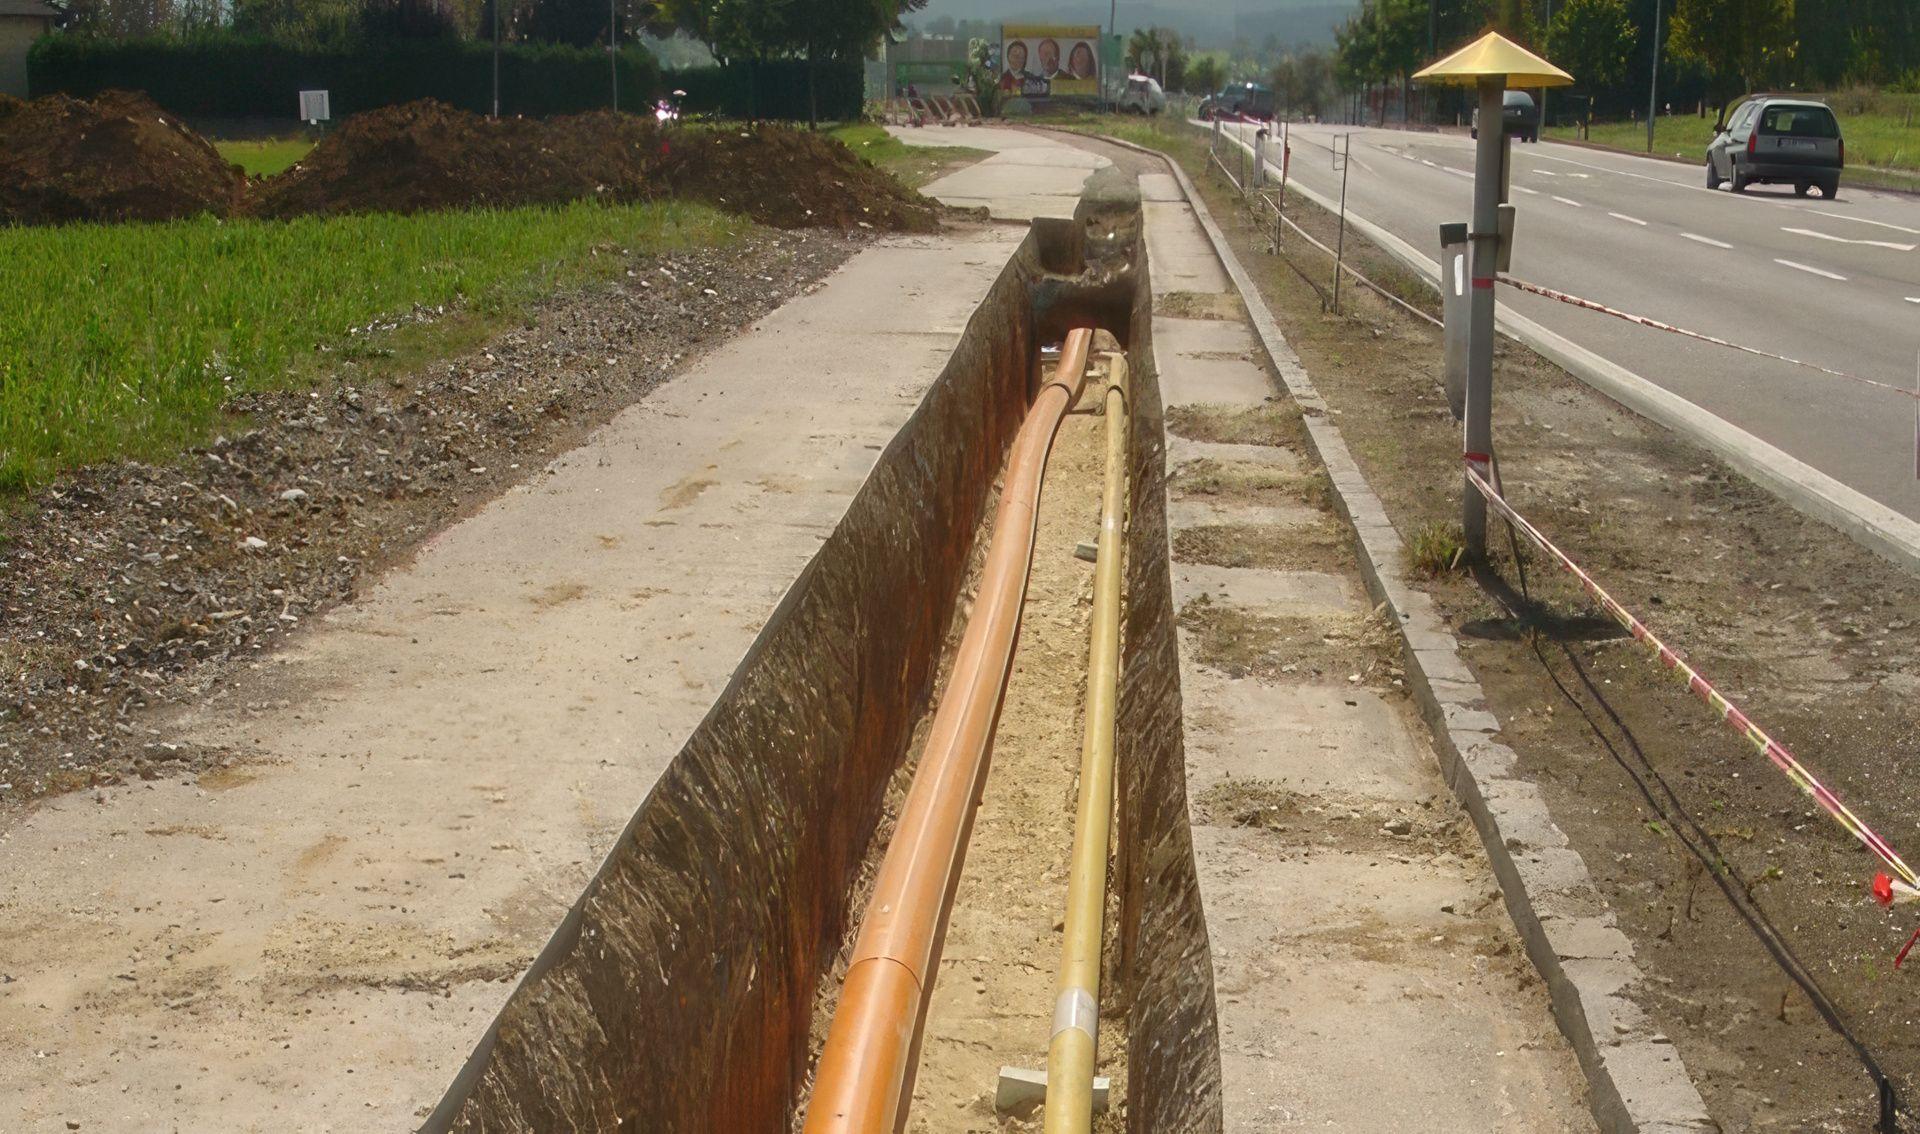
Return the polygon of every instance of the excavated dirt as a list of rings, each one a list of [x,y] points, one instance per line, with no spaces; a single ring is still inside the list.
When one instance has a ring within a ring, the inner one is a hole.
[[[1672,1039],[1724,1131],[1862,1131],[1874,1126],[1873,1089],[1859,1062],[1764,950],[1713,880],[1716,872],[1768,917],[1888,1072],[1908,1107],[1920,1101],[1920,1045],[1913,968],[1894,971],[1890,961],[1914,925],[1910,905],[1886,914],[1867,895],[1875,861],[1630,641],[1532,639],[1467,578],[1449,574],[1430,585],[1516,750],[1634,944],[1657,1024]],[[1531,353],[1503,342],[1497,347],[1495,431],[1510,496],[1628,608],[1638,613],[1910,858],[1920,803],[1909,756],[1920,742],[1920,584],[1828,527],[1803,517],[1692,445],[1619,408]],[[1457,518],[1459,432],[1441,394],[1439,334],[1357,288],[1347,317],[1330,316],[1217,185],[1189,164],[1214,213],[1256,279],[1404,538]],[[1593,607],[1561,572],[1528,553],[1531,592],[1557,614],[1593,616]],[[1719,859],[1710,871],[1678,842],[1696,824]],[[1330,241],[1333,219],[1304,205],[1289,207],[1303,226]],[[1369,272],[1390,262],[1348,234],[1347,258]],[[1500,572],[1519,582],[1498,526]],[[1327,262],[1294,246],[1306,271],[1321,273]],[[1407,297],[1430,309],[1430,293]]]
[[[938,223],[938,208],[831,137],[774,125],[660,128],[651,117],[605,111],[543,119],[489,119],[428,99],[348,117],[305,158],[282,175],[250,182],[207,142],[139,94],[108,92],[89,102],[58,95],[0,104],[0,224],[168,220],[202,214],[269,217],[547,205],[590,199],[621,201],[674,197],[704,201],[774,227],[932,231]]]
[[[226,215],[235,209],[245,188],[245,177],[204,140],[141,94],[109,90],[90,102],[55,94],[26,103],[10,99],[0,106],[0,224],[48,224],[83,221],[161,221],[203,214]]]
[[[172,464],[127,463],[84,470],[43,489],[7,517],[0,559],[0,808],[88,785],[200,771],[233,759],[236,753],[187,751],[155,742],[138,714],[146,707],[192,700],[359,586],[449,520],[520,480],[703,351],[818,281],[865,244],[857,236],[760,233],[730,247],[635,259],[621,283],[557,297],[477,351],[412,372],[389,373],[344,357],[330,389],[249,394],[230,404],[227,435]],[[454,318],[457,312],[422,310],[410,320]]]
[[[604,111],[544,120],[486,118],[426,100],[355,115],[285,174],[260,184],[255,209],[269,217],[377,211],[406,212],[479,206],[500,207],[593,199],[624,200],[669,196],[701,200],[779,228],[866,227],[889,231],[929,231],[936,225],[935,207],[837,142],[816,133],[775,126],[660,129],[650,118]]]

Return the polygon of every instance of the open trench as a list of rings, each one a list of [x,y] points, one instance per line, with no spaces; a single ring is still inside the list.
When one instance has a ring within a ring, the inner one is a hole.
[[[1113,1079],[1112,1103],[1096,1130],[1199,1131],[1220,1129],[1220,1066],[1211,974],[1185,797],[1179,677],[1165,512],[1162,416],[1150,352],[1151,308],[1138,200],[1130,185],[1097,179],[1073,221],[1038,222],[972,317],[961,343],[909,422],[883,452],[840,525],[796,581],[705,718],[648,797],[422,1129],[430,1131],[776,1131],[796,1129],[866,895],[972,600],[971,590],[1006,455],[1035,387],[1040,350],[1077,324],[1098,327],[1132,365],[1114,853],[1110,871],[1099,1073]],[[994,1072],[1002,1064],[1044,1067],[1078,768],[1091,570],[1073,551],[1098,530],[1102,451],[1095,382],[1057,433],[1041,501],[1032,574],[993,756],[920,1040],[909,1131],[991,1130],[1031,1117],[994,1112]]]

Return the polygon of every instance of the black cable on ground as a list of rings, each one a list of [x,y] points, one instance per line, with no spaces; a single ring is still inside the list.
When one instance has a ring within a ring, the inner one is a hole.
[[[1735,911],[1789,979],[1801,989],[1823,1019],[1856,1055],[1875,1087],[1879,1134],[1900,1134],[1896,1113],[1913,1117],[1912,1111],[1899,1100],[1892,1083],[1869,1048],[1856,1036],[1841,1013],[1750,893],[1749,887],[1725,857],[1713,836],[1696,820],[1646,754],[1637,737],[1593,681],[1580,660],[1564,640],[1555,640],[1580,682],[1631,751],[1639,770],[1634,767],[1554,668],[1540,646],[1538,633],[1527,631],[1528,645],[1563,698],[1579,712],[1584,722],[1673,835],[1707,871]],[[1522,621],[1530,619],[1539,605],[1531,596],[1522,547],[1510,519],[1505,523],[1525,608],[1515,609],[1510,592],[1486,564],[1476,564],[1476,577],[1485,589]],[[1492,462],[1495,490],[1501,492],[1497,460]],[[1673,820],[1676,814],[1684,822],[1685,830]],[[1659,786],[1658,796],[1648,781]]]

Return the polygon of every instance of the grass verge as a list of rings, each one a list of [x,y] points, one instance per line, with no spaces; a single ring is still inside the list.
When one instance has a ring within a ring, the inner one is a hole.
[[[390,354],[398,344],[431,353],[477,340],[524,304],[556,288],[609,277],[623,266],[622,256],[728,242],[743,223],[705,206],[669,202],[609,207],[586,202],[566,207],[300,219],[289,222],[195,220],[156,225],[0,229],[0,491],[20,491],[70,466],[124,457],[158,458],[204,437],[230,393],[312,380],[316,357],[342,344],[359,353]],[[454,307],[455,319],[427,334],[403,317],[418,308]]]
[[[1920,125],[1907,126],[1903,115],[1872,113],[1847,114],[1842,106],[1834,106],[1846,142],[1848,166],[1843,174],[1843,185],[1920,191]],[[1662,116],[1656,123],[1653,155],[1703,165],[1706,148],[1713,139],[1713,119],[1689,115]],[[1594,123],[1586,140],[1593,144],[1636,154],[1647,154],[1645,122]],[[1551,127],[1541,133],[1549,139],[1567,141],[1580,139],[1576,127]]]
[[[287,138],[250,141],[222,141],[214,143],[220,154],[230,162],[240,166],[250,176],[263,177],[279,174],[301,160],[312,150],[314,143],[302,138]]]
[[[829,135],[869,162],[890,173],[910,188],[918,188],[936,179],[958,165],[970,164],[990,156],[991,152],[962,146],[913,146],[902,142],[878,125],[870,123],[849,123],[830,129]]]

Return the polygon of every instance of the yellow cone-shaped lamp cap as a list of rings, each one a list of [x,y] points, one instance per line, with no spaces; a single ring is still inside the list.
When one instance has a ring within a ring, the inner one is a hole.
[[[1479,39],[1432,64],[1413,75],[1415,81],[1475,85],[1483,77],[1505,75],[1507,87],[1518,88],[1567,86],[1574,82],[1573,77],[1544,59],[1497,33],[1490,31]]]

